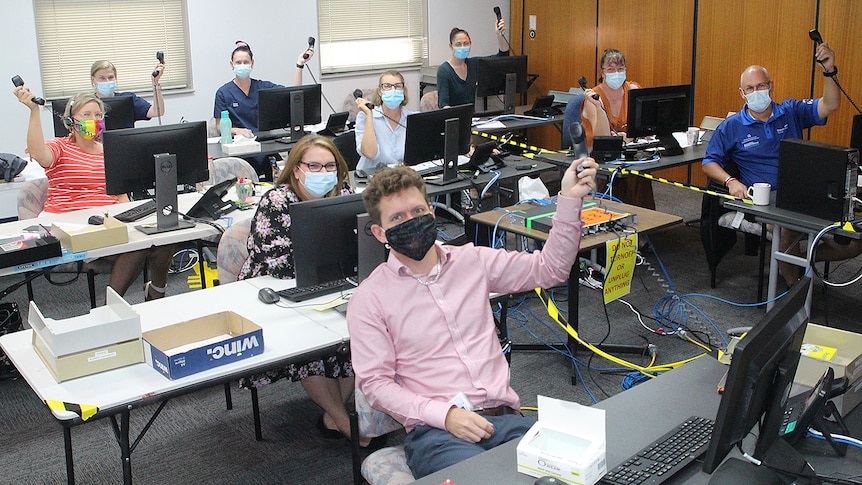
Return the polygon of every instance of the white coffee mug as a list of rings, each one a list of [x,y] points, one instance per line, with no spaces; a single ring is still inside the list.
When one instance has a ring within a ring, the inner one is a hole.
[[[700,133],[700,129],[697,127],[689,127],[686,133],[689,146],[693,146],[698,144],[699,140]]]
[[[751,198],[755,205],[769,205],[771,186],[769,183],[754,183],[748,188],[747,193],[748,197]]]

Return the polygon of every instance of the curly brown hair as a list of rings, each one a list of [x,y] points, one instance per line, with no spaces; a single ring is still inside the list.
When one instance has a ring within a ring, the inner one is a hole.
[[[381,225],[381,215],[379,204],[382,198],[392,195],[411,187],[416,187],[421,193],[423,198],[427,199],[427,195],[425,183],[421,176],[413,169],[405,166],[384,167],[376,172],[362,193],[363,200],[366,210],[374,223]]]

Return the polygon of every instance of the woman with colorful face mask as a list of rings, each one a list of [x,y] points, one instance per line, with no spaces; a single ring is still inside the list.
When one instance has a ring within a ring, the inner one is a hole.
[[[406,138],[406,117],[413,113],[405,107],[408,103],[406,86],[403,75],[395,70],[388,70],[380,76],[378,86],[373,98],[374,109],[368,108],[368,101],[362,97],[355,99],[359,110],[356,120],[355,132],[357,151],[361,155],[356,169],[368,169],[403,163]]]
[[[103,148],[99,136],[104,129],[104,106],[100,99],[91,93],[80,94],[72,98],[66,106],[63,116],[64,123],[70,133],[65,137],[45,141],[42,131],[39,106],[32,102],[33,94],[25,87],[16,87],[14,93],[20,102],[30,109],[27,146],[30,157],[42,166],[48,179],[48,191],[43,213],[61,213],[90,208],[106,206],[129,201],[126,194],[112,195],[106,194]],[[151,281],[146,284],[145,300],[164,297],[168,271],[174,250],[172,246],[161,246],[155,248],[127,253],[110,258],[114,261],[109,284],[118,294],[123,295],[142,272],[145,264],[149,264]]]
[[[291,238],[290,203],[353,193],[348,181],[348,169],[345,160],[329,138],[318,135],[308,135],[299,140],[291,151],[275,187],[264,194],[252,219],[248,243],[249,255],[237,278],[242,279],[265,275],[286,279],[295,277]],[[353,372],[348,356],[333,354],[323,358],[302,364],[295,364],[241,380],[241,385],[245,387],[264,385],[283,378],[301,382],[309,397],[323,409],[323,415],[317,420],[317,427],[325,438],[350,437],[350,428],[345,403],[353,391]],[[368,441],[360,439],[360,445],[365,446]]]
[[[164,71],[165,65],[159,62],[154,70],[157,74],[152,80],[156,87],[154,99],[157,105],[152,105],[144,99],[131,92],[116,92],[117,84],[117,70],[111,62],[106,60],[100,60],[93,63],[91,67],[91,80],[96,98],[104,98],[114,96],[129,96],[133,97],[135,116],[135,121],[147,120],[165,114],[165,105],[159,83]]]
[[[276,88],[284,86],[269,81],[256,79],[251,76],[254,65],[253,54],[248,44],[242,41],[237,41],[236,46],[231,55],[230,64],[234,78],[219,88],[215,95],[213,117],[219,120],[222,111],[228,111],[232,124],[232,135],[240,135],[250,138],[258,131],[258,93],[260,89]],[[302,74],[305,63],[313,56],[314,50],[310,47],[303,50],[296,61],[296,67],[294,72],[293,85],[302,85]],[[306,53],[309,58],[303,58]]]
[[[636,89],[640,87],[636,82],[627,79],[627,68],[625,56],[617,49],[609,48],[603,52],[600,62],[601,73],[600,84],[591,89],[585,89],[585,97],[582,107],[582,119],[589,146],[595,136],[625,135],[627,125],[628,93],[630,89]],[[633,176],[620,178],[614,182],[614,196],[628,203],[655,210],[654,197],[650,180]],[[598,100],[593,96],[598,94]]]
[[[441,64],[438,68],[436,77],[438,96],[438,108],[468,104],[475,104],[477,73],[475,59],[469,57],[472,44],[469,34],[464,30],[456,27],[451,30],[449,37],[452,54],[449,59]],[[495,25],[499,50],[496,56],[509,56],[509,48],[504,36],[505,30],[505,21],[501,18]]]

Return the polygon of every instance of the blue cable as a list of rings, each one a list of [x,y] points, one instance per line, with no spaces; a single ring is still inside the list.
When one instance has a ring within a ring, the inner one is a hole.
[[[494,175],[495,174],[493,178],[488,182],[482,191],[480,195],[480,201],[484,198],[489,189],[495,184],[500,177],[501,176],[501,172],[497,170],[493,171]]]

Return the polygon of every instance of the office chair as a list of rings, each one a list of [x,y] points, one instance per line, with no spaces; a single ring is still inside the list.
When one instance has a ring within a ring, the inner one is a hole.
[[[567,103],[564,115],[561,142],[561,148],[567,150],[571,148],[571,139],[569,133],[569,128],[572,123],[582,121],[582,108],[584,100],[584,93],[580,93],[572,96]]]
[[[226,284],[236,281],[239,273],[245,261],[248,257],[247,241],[250,231],[251,219],[247,219],[236,223],[227,228],[219,241],[217,251],[217,258],[218,278],[219,284]]]
[[[361,485],[365,483],[372,485],[398,485],[412,483],[415,479],[407,464],[406,456],[403,445],[385,447],[375,451],[362,460],[361,453],[361,448],[358,440],[354,438],[351,442],[351,452],[353,467],[354,485]],[[360,436],[371,438],[384,435],[402,428],[401,424],[396,421],[388,415],[372,408],[368,403],[361,391],[356,389],[354,393],[354,409],[349,413],[351,428],[351,436]]]
[[[345,97],[341,111],[345,111],[349,112],[348,119],[348,126],[352,127],[359,110],[356,104],[352,89]],[[364,99],[371,100],[376,88],[369,89],[365,88],[362,90]]]
[[[424,112],[431,111],[439,109],[438,104],[438,94],[436,90],[434,90],[425,93],[421,98],[419,104],[419,111]]]
[[[357,150],[355,130],[350,130],[336,136],[332,141],[344,158],[347,164],[349,172],[355,170],[360,158],[360,156]]]

